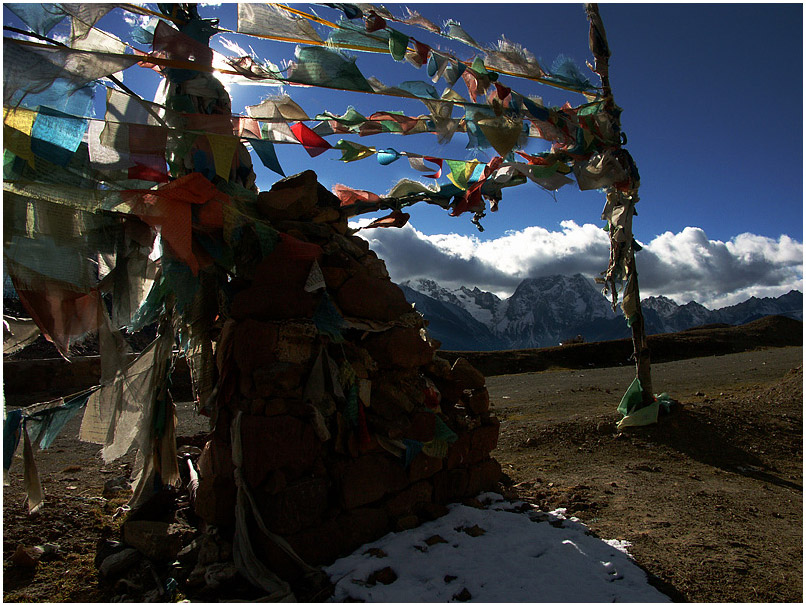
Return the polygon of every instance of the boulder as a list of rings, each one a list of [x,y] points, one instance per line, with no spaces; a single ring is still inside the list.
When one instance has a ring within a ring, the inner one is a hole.
[[[456,359],[451,369],[451,378],[460,384],[463,389],[482,389],[485,385],[485,379],[484,375],[471,365],[467,359],[461,357]]]
[[[358,273],[345,281],[336,294],[335,300],[344,315],[348,317],[354,317],[386,322],[395,320],[403,314],[411,311],[411,304],[407,302],[401,289],[388,279],[380,277],[373,277],[364,273]]]
[[[385,368],[395,367],[406,368],[415,368],[427,364],[433,357],[434,351],[429,342],[423,339],[418,328],[410,328],[394,327],[382,332],[372,333],[367,336],[364,343],[367,350],[380,367]]]
[[[125,522],[123,526],[123,542],[136,549],[147,558],[159,562],[166,563],[174,561],[177,555],[182,548],[182,533],[179,525],[156,521],[137,520]]]

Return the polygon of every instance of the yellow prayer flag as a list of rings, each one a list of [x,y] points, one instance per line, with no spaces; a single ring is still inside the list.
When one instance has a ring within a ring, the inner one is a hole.
[[[219,135],[207,133],[207,137],[212,150],[216,174],[227,181],[229,178],[233,157],[237,149],[238,141],[237,137],[229,135]]]
[[[35,157],[31,149],[31,132],[36,118],[37,112],[29,109],[4,107],[4,147],[16,155],[26,160],[33,166]]]

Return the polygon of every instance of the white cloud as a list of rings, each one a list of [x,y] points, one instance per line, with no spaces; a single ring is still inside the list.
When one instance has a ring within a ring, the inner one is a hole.
[[[409,224],[401,229],[376,229],[359,232],[386,263],[393,280],[398,281],[423,277],[433,279],[447,287],[474,286],[508,296],[523,278],[549,275],[582,273],[592,279],[606,269],[609,256],[608,235],[597,225],[563,221],[560,230],[551,231],[542,227],[529,227],[488,240],[453,233],[426,235]],[[713,308],[734,304],[752,296],[778,296],[792,289],[803,289],[803,244],[785,235],[776,239],[747,233],[739,235],[726,242],[710,240],[701,228],[688,227],[677,233],[665,232],[647,243],[637,257],[642,296],[663,295],[682,303],[694,300]]]

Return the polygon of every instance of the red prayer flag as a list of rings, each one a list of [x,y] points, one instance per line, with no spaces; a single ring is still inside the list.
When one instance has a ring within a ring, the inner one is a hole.
[[[290,127],[290,129],[299,142],[303,145],[306,150],[311,157],[315,157],[332,147],[328,142],[301,122],[298,122]]]

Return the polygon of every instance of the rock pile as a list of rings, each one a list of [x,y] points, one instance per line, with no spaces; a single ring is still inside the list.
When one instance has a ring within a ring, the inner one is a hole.
[[[401,290],[390,281],[385,265],[360,237],[352,235],[338,199],[317,183],[315,173],[308,171],[281,181],[258,197],[258,210],[280,233],[271,252],[255,262],[242,254],[231,310],[215,346],[219,385],[213,412],[216,426],[199,459],[199,481],[194,510],[206,522],[224,529],[235,524],[236,486],[232,431],[233,420],[240,414],[241,473],[268,530],[281,537],[310,565],[326,564],[391,531],[409,528],[447,512],[444,505],[496,487],[501,468],[490,455],[498,440],[499,422],[490,412],[484,376],[462,358],[452,364],[434,355],[440,344],[427,336],[425,319],[407,303]],[[259,558],[282,577],[292,581],[303,572],[289,557],[257,528],[251,533]]]

